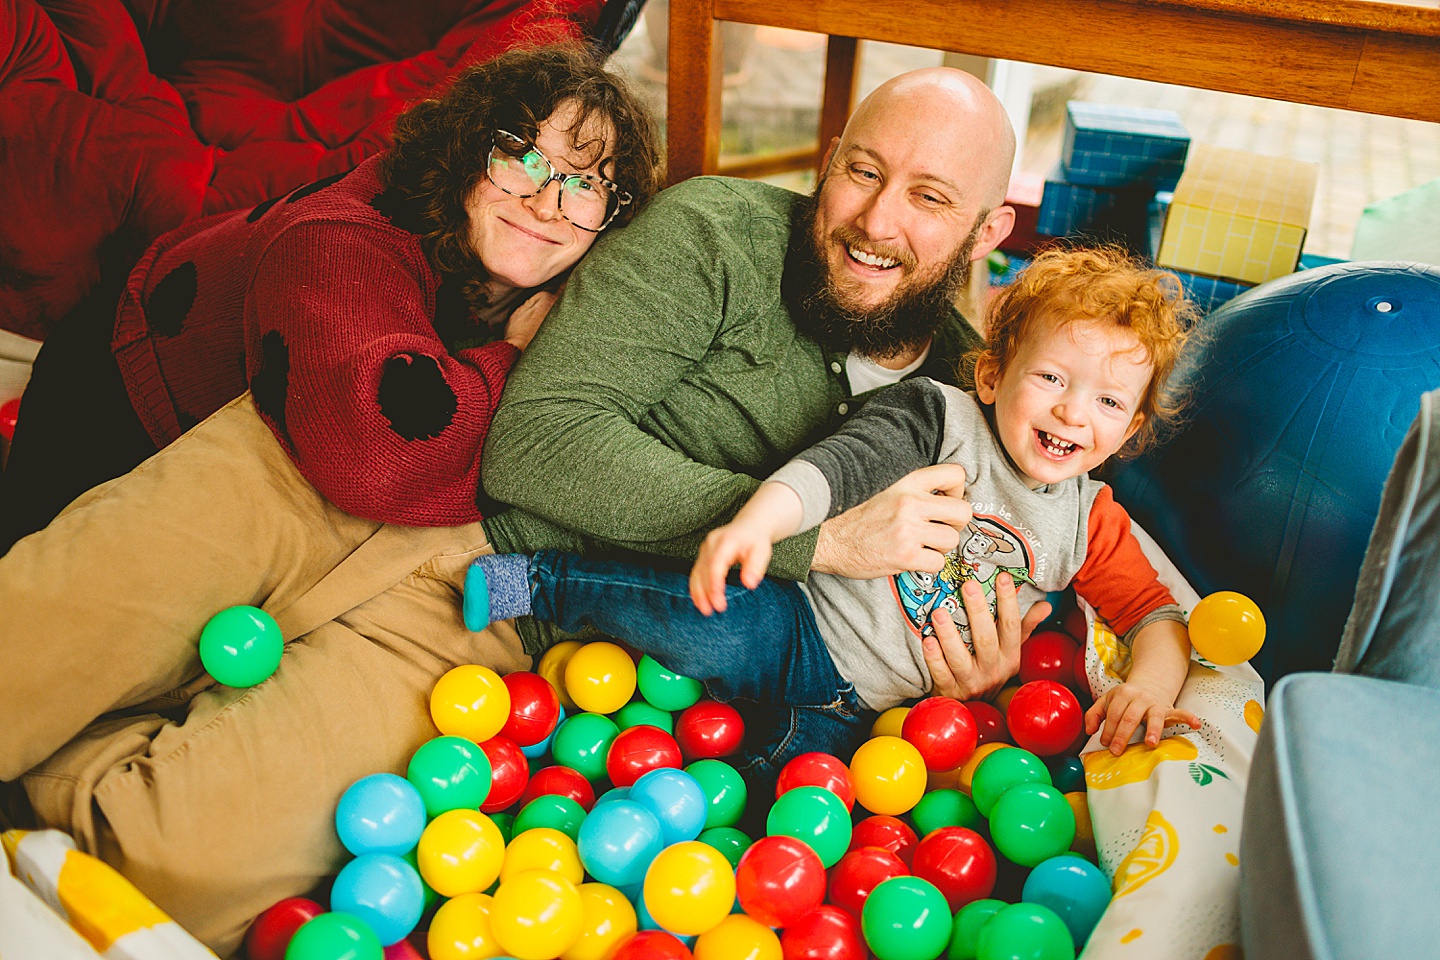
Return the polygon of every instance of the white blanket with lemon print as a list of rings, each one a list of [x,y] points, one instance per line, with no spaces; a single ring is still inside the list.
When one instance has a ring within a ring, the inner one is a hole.
[[[1202,718],[1198,732],[1183,726],[1169,727],[1157,748],[1133,742],[1119,758],[1100,746],[1097,733],[1083,751],[1089,809],[1100,866],[1112,880],[1114,898],[1082,952],[1084,960],[1123,958],[1179,960],[1237,960],[1241,957],[1239,915],[1239,855],[1244,796],[1264,703],[1264,682],[1249,664],[1216,667],[1193,652],[1189,673],[1176,704]],[[1122,682],[1130,669],[1130,651],[1082,600],[1087,621],[1086,668],[1091,689],[1097,696]],[[1133,525],[1146,555],[1187,615],[1200,598],[1144,531]]]

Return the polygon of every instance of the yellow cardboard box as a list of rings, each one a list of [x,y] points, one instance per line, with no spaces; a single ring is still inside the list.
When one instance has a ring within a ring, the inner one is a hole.
[[[1296,269],[1310,217],[1318,173],[1317,164],[1194,143],[1168,213],[1157,259],[1159,265],[1189,272],[1254,284],[1289,274]]]

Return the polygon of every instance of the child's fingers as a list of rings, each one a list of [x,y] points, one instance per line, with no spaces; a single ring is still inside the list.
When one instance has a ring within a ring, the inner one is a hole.
[[[740,577],[742,583],[749,589],[756,589],[761,583],[768,568],[771,552],[768,544],[757,544],[742,554]]]
[[[1112,693],[1107,691],[1100,700],[1096,701],[1084,714],[1084,727],[1086,735],[1093,735],[1100,727],[1102,721],[1106,714]]]
[[[691,570],[689,581],[689,591],[692,601],[699,612],[706,616],[711,616],[715,610],[710,600],[708,565],[703,551]]]
[[[1165,726],[1183,724],[1197,730],[1201,728],[1202,722],[1198,716],[1190,712],[1172,708],[1167,713],[1165,720]]]
[[[1113,753],[1118,756],[1123,753],[1136,729],[1145,717],[1146,710],[1142,703],[1132,700],[1123,705],[1123,710],[1116,704],[1112,704],[1106,726],[1109,735],[1108,740],[1102,733],[1102,744],[1107,744]]]

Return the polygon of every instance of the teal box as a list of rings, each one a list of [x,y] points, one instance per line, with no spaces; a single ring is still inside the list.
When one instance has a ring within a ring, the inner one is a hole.
[[[1208,313],[1248,290],[1252,289],[1252,285],[1185,272],[1169,268],[1162,268],[1178,277],[1187,296],[1202,313]]]
[[[1147,253],[1149,231],[1149,203],[1155,192],[1143,183],[1119,188],[1107,188],[1071,183],[1057,170],[1047,177],[1037,219],[1037,231],[1042,234],[1098,243],[1116,243],[1139,255]]]
[[[1190,143],[1190,135],[1174,111],[1069,101],[1067,111],[1062,160],[1066,181],[1075,184],[1102,187],[1116,187],[1138,183],[1151,184],[1158,191],[1173,191],[1181,175]]]

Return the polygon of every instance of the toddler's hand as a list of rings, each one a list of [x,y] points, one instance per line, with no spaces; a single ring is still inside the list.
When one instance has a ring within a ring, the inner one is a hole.
[[[1152,747],[1158,745],[1163,729],[1170,725],[1182,723],[1198,730],[1202,723],[1194,714],[1175,708],[1172,701],[1139,683],[1127,682],[1104,693],[1085,713],[1085,733],[1092,735],[1104,725],[1100,744],[1118,756],[1123,753],[1137,727],[1143,722],[1145,726],[1145,743]]]
[[[762,581],[772,553],[771,540],[765,532],[733,521],[710,532],[703,543],[690,575],[690,595],[698,610],[706,616],[726,609],[725,587],[728,571],[738,563],[740,567],[740,580],[749,589],[755,589]]]

